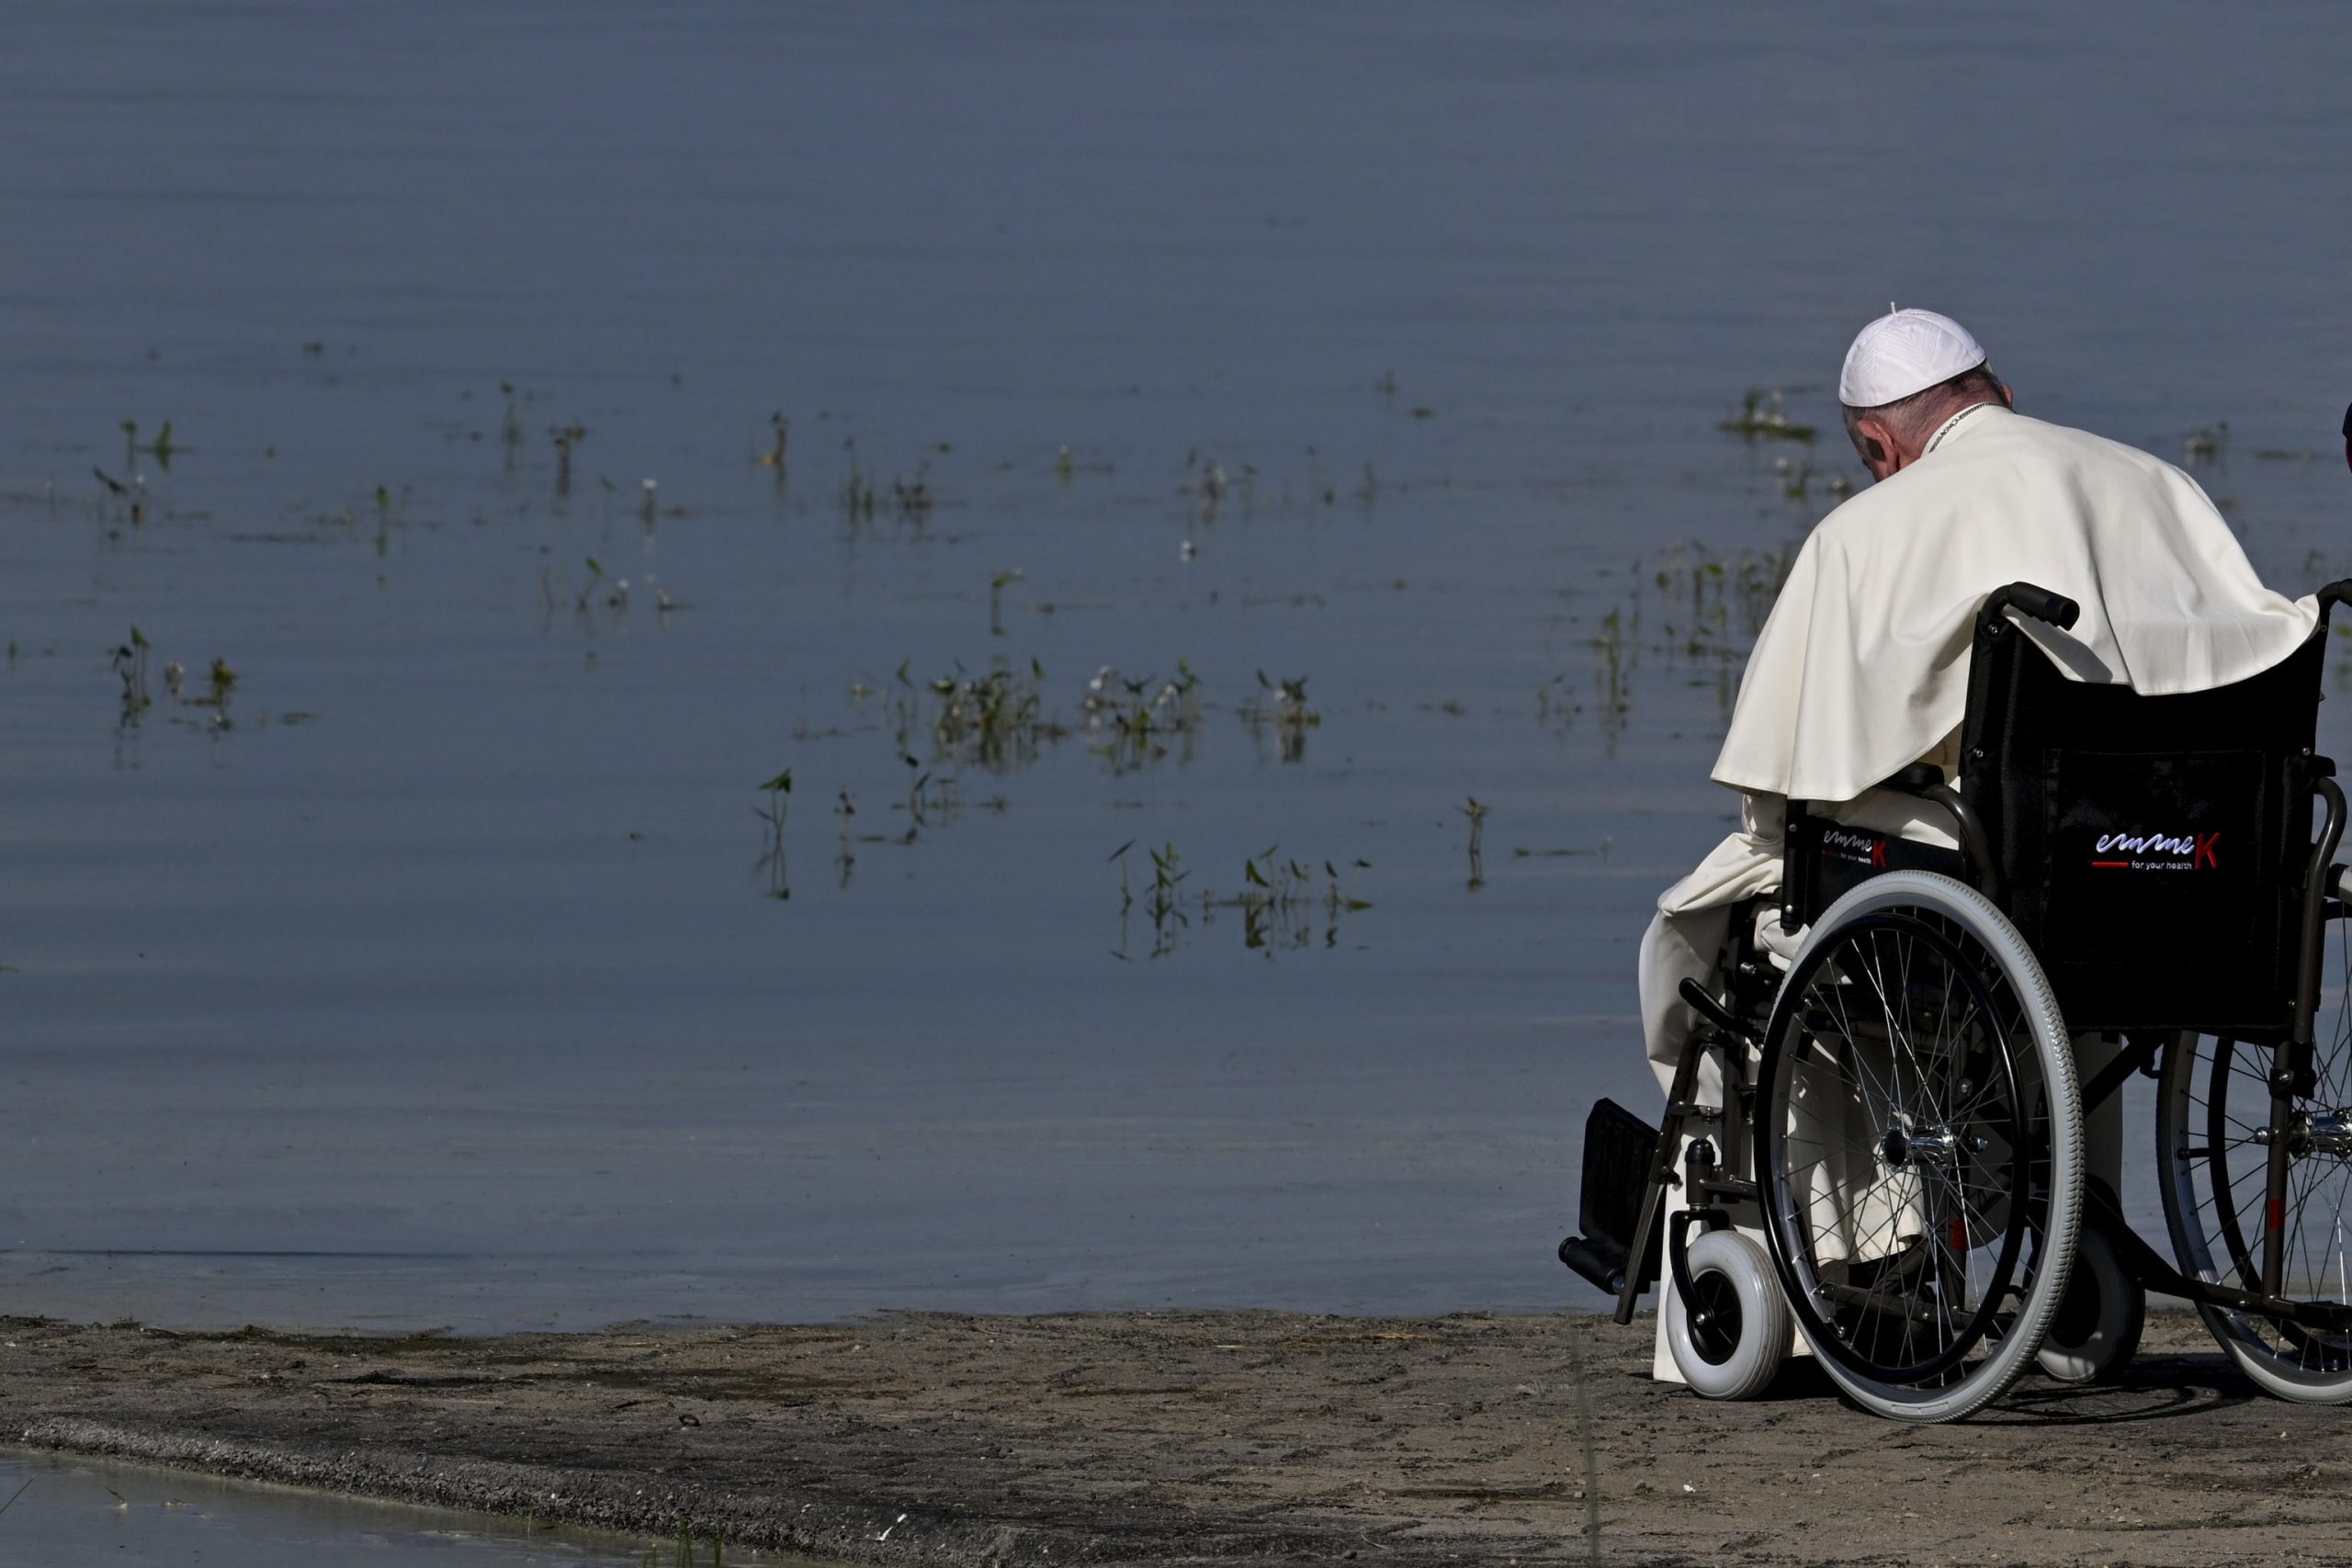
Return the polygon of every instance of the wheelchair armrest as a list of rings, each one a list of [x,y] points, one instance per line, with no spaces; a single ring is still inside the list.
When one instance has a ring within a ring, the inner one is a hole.
[[[1920,761],[1908,766],[1881,783],[1880,788],[1911,795],[1941,808],[1951,819],[1971,879],[1996,904],[2003,901],[1989,840],[1974,810],[1958,790],[1947,784],[1940,766]],[[1988,611],[1996,607],[1988,600]]]
[[[2063,630],[2072,629],[2081,612],[2076,601],[2029,582],[2016,581],[1997,589],[1988,595],[1979,616],[1979,624],[1996,623],[2004,611],[2012,607],[2023,615]]]
[[[2316,596],[2324,617],[2334,605],[2352,603],[2352,579],[2343,579],[2329,583],[2319,590]]]

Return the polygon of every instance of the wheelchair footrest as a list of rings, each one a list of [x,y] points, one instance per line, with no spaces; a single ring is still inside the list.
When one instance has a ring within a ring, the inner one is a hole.
[[[1573,1235],[1562,1240],[1558,1250],[1561,1262],[1607,1294],[1617,1295],[1624,1286],[1629,1250],[1625,1244],[1611,1237]]]
[[[1585,1130],[1578,1218],[1581,1234],[1564,1239],[1559,1247],[1560,1261],[1599,1288],[1614,1295],[1623,1292],[1628,1271],[1638,1267],[1642,1284],[1657,1277],[1657,1236],[1635,1237],[1662,1131],[1613,1101],[1603,1098],[1591,1109]],[[1644,1256],[1634,1258],[1637,1245]]]

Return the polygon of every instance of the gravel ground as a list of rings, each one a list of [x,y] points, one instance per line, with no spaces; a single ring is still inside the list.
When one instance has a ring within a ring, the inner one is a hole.
[[[1219,1562],[1279,1560],[1548,1563],[1589,1561],[1593,1517],[1607,1562],[2200,1564],[2344,1562],[2352,1414],[2271,1402],[2228,1368],[2191,1316],[2156,1316],[2141,1359],[2120,1386],[2086,1393],[2033,1379],[1975,1421],[1927,1429],[1887,1424],[1842,1404],[1802,1364],[1765,1401],[1719,1405],[1647,1381],[1648,1327],[1579,1317],[1331,1318],[1248,1313],[994,1318],[909,1314],[823,1327],[649,1328],[496,1337],[314,1337],[256,1330],[214,1335],[0,1319],[0,1429],[32,1446],[659,1535],[677,1529],[862,1563]],[[1588,1512],[1577,1367],[1593,1419],[1596,1510]]]

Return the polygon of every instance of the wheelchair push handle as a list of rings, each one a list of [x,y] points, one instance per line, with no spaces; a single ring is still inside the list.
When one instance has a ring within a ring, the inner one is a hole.
[[[2064,630],[2071,629],[2079,618],[2080,607],[2075,600],[2028,582],[2016,581],[1994,591],[1985,601],[1980,618],[1990,621],[1999,616],[2005,609],[2013,608],[2023,615]]]

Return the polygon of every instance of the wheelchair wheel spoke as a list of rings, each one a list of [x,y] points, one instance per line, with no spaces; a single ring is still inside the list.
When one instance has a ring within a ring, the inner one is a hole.
[[[2072,1241],[2054,1258],[2043,1235],[2052,1215],[2050,1097],[2060,1093],[2068,1116],[2064,1190],[2070,1206],[2080,1177],[2073,1079],[2058,1052],[2064,1034],[2030,954],[1980,897],[1944,878],[1919,877],[1920,901],[1876,907],[1815,934],[1792,969],[1768,1030],[1755,1132],[1774,1258],[1801,1330],[1848,1389],[1885,1413],[1940,1420],[1976,1407],[2018,1376],[2054,1309]],[[2041,1000],[2030,1010],[2019,976]],[[2063,1214],[2070,1239],[2077,1210]]]
[[[2324,990],[2311,1060],[2310,1090],[2275,1110],[2270,1083],[2279,1047],[2224,1038],[2187,1036],[2168,1046],[2162,1072],[2159,1113],[2165,1210],[2183,1271],[2249,1289],[2258,1288],[2268,1226],[2267,1185],[2271,1152],[2283,1141],[2288,1157],[2287,1185],[2280,1213],[2281,1293],[2299,1303],[2352,1305],[2352,953],[2341,920],[2332,920],[2326,932],[2336,985]],[[2223,1347],[2245,1371],[2274,1393],[2312,1402],[2352,1402],[2352,1334],[2309,1312],[2290,1315],[2210,1304],[2200,1309]]]

